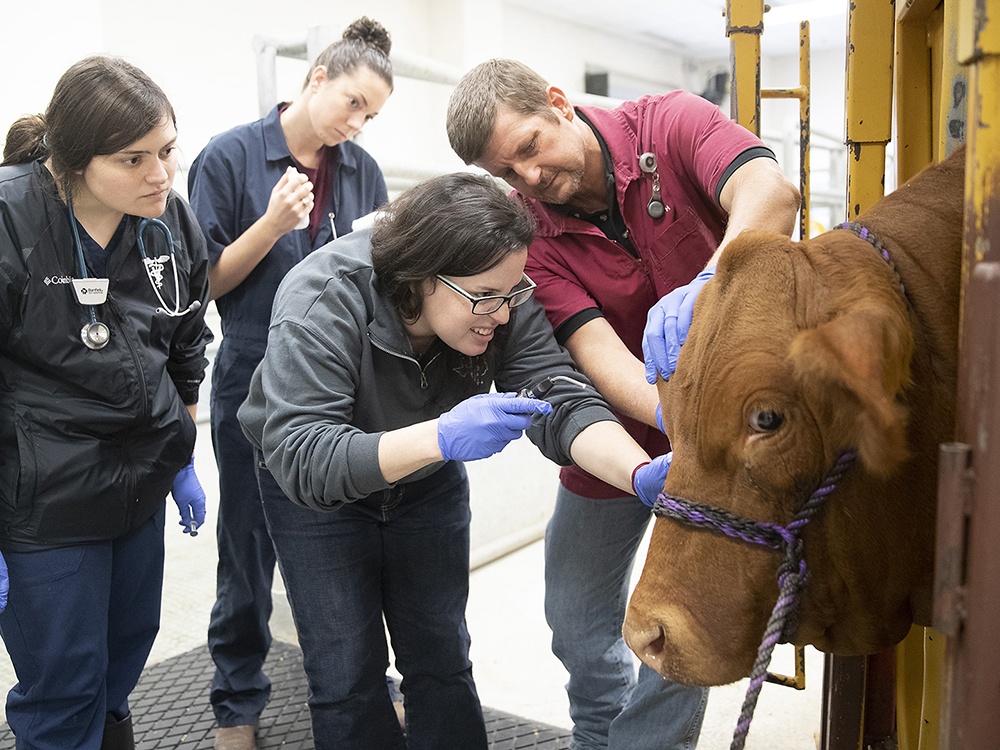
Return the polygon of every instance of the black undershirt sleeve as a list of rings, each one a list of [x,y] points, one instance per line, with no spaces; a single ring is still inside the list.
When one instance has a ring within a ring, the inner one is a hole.
[[[565,346],[569,338],[580,328],[585,324],[590,321],[597,318],[603,317],[603,313],[597,308],[587,308],[575,314],[561,324],[555,331],[555,337],[560,346]]]
[[[715,202],[719,204],[722,191],[726,183],[735,171],[748,162],[756,158],[765,157],[777,161],[775,154],[771,149],[765,146],[754,146],[740,153],[730,164],[726,169],[720,178],[715,191]]]

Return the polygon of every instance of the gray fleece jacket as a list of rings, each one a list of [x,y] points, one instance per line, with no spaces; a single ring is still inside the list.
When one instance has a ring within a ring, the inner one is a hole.
[[[355,231],[313,252],[291,270],[280,285],[273,305],[266,355],[254,373],[247,399],[237,413],[245,434],[262,453],[267,466],[286,495],[300,505],[328,511],[392,486],[381,475],[377,449],[382,433],[437,417],[474,393],[487,393],[493,381],[498,391],[516,391],[555,374],[587,382],[556,342],[541,307],[533,300],[511,311],[509,336],[493,372],[485,372],[462,393],[446,386],[446,354],[441,343],[420,361],[414,355],[398,314],[379,293],[371,261],[371,231]],[[616,418],[595,390],[558,381],[544,396],[555,407],[549,415],[539,419],[526,433],[544,455],[560,465],[570,464],[569,445],[587,425]],[[405,483],[428,476],[444,464],[435,463],[401,480]],[[460,361],[473,368],[479,360],[466,357]]]

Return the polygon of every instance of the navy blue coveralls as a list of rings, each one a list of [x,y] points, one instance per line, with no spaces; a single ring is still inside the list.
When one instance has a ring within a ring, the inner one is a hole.
[[[207,641],[216,667],[210,698],[220,727],[255,724],[270,695],[270,682],[262,669],[271,641],[269,625],[275,553],[265,525],[260,493],[255,476],[253,448],[244,436],[235,414],[247,395],[252,374],[264,354],[273,299],[280,281],[299,260],[334,238],[331,224],[335,222],[338,237],[351,231],[352,221],[370,213],[388,199],[384,177],[372,156],[350,140],[335,147],[337,158],[330,171],[331,183],[323,212],[336,217],[322,222],[312,242],[307,228],[285,234],[240,285],[215,301],[222,320],[223,337],[213,365],[211,403],[211,429],[220,482],[217,534],[218,544],[217,599],[211,617]],[[213,137],[194,161],[189,176],[189,199],[207,239],[210,263],[217,263],[223,251],[265,213],[272,189],[288,167],[295,165],[280,125],[277,106],[264,118]]]

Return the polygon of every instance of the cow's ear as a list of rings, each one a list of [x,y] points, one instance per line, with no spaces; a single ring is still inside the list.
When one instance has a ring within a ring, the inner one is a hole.
[[[800,332],[792,342],[790,357],[797,376],[817,385],[830,395],[826,406],[834,423],[847,432],[844,438],[854,444],[863,463],[869,471],[884,476],[890,474],[907,456],[906,433],[906,408],[897,402],[897,396],[908,380],[913,344],[911,329],[905,320],[886,310],[866,308],[850,311],[814,328]]]

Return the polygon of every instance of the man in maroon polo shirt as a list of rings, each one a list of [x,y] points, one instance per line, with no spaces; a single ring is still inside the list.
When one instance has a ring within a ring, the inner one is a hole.
[[[772,229],[791,235],[800,201],[798,190],[784,177],[771,151],[756,136],[726,118],[714,104],[682,90],[627,102],[613,109],[572,106],[565,93],[516,60],[494,59],[481,64],[465,75],[450,98],[447,125],[450,142],[459,157],[508,182],[533,213],[539,226],[526,267],[559,341],[614,408],[631,435],[653,456],[667,452],[670,445],[658,426],[657,372],[643,363],[643,330],[651,307],[657,344],[673,361],[687,331],[694,297],[713,271],[718,254],[743,228]],[[694,747],[703,719],[707,690],[670,683],[643,665],[636,681],[631,654],[620,636],[634,556],[650,519],[650,509],[577,468],[562,469],[555,510],[547,528],[545,548],[546,616],[553,633],[553,651],[566,667],[574,750],[601,748],[637,750]]]

